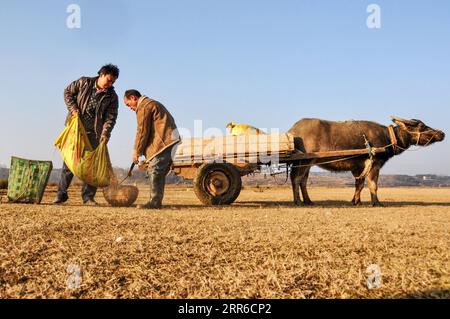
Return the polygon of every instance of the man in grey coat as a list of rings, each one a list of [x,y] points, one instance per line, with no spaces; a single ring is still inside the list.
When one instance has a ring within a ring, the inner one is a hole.
[[[118,97],[114,89],[113,85],[119,76],[119,70],[116,65],[109,64],[102,67],[99,71],[97,77],[83,77],[71,83],[64,91],[64,100],[69,112],[66,121],[73,115],[78,114],[93,148],[96,148],[100,142],[108,143],[112,131],[115,125],[118,113]],[[68,195],[67,191],[74,176],[64,162],[62,170],[56,198],[54,204],[60,204],[68,201]],[[85,205],[96,206],[97,204],[94,199],[97,188],[84,183],[82,190],[82,200]]]

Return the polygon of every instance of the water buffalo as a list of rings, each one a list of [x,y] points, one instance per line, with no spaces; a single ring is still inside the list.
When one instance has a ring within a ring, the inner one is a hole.
[[[392,121],[396,124],[392,131],[395,137],[391,137],[388,127],[369,121],[351,121],[337,122],[318,119],[303,119],[297,122],[288,132],[294,136],[295,148],[304,153],[343,150],[361,149],[366,147],[366,140],[370,142],[372,147],[381,147],[392,144],[393,140],[397,139],[397,144],[389,147],[386,152],[375,154],[369,161],[369,154],[331,163],[324,163],[335,159],[311,159],[294,162],[290,176],[292,184],[295,205],[301,205],[299,191],[300,187],[303,197],[303,205],[313,205],[307,191],[307,182],[311,166],[316,165],[330,171],[351,171],[355,179],[355,192],[352,202],[356,205],[361,204],[360,195],[365,183],[366,176],[371,195],[371,202],[373,206],[381,206],[377,196],[377,188],[379,173],[384,164],[392,157],[401,153],[412,145],[426,146],[444,140],[445,136],[444,132],[430,128],[421,121],[416,119],[408,120],[392,117]]]

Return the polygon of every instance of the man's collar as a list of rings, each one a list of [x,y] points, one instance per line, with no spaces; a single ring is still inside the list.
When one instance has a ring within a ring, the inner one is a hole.
[[[147,98],[146,96],[142,95],[138,100],[136,110],[137,111],[140,106],[145,98]]]
[[[94,78],[94,81],[93,86],[95,90],[99,90],[98,89],[97,83],[99,78],[98,76]]]
[[[99,89],[98,84],[97,86],[97,82],[99,78],[98,76],[94,78],[94,82],[93,87],[96,93],[106,92],[110,90],[113,90],[114,88],[113,86],[109,88],[105,89]]]
[[[147,97],[143,95],[144,96],[141,96],[138,100],[138,105]]]

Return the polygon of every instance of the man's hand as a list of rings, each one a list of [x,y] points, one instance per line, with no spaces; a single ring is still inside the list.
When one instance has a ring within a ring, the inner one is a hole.
[[[138,158],[139,157],[136,150],[133,150],[132,159],[132,163],[138,164],[139,163]]]
[[[102,135],[100,139],[100,143],[104,142],[106,145],[109,141],[109,137],[105,136],[107,135]]]

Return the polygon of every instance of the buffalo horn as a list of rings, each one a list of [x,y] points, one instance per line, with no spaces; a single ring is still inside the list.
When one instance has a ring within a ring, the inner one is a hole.
[[[408,120],[393,116],[391,116],[392,120],[396,121],[401,122],[408,125],[417,125],[419,122],[416,120]]]

